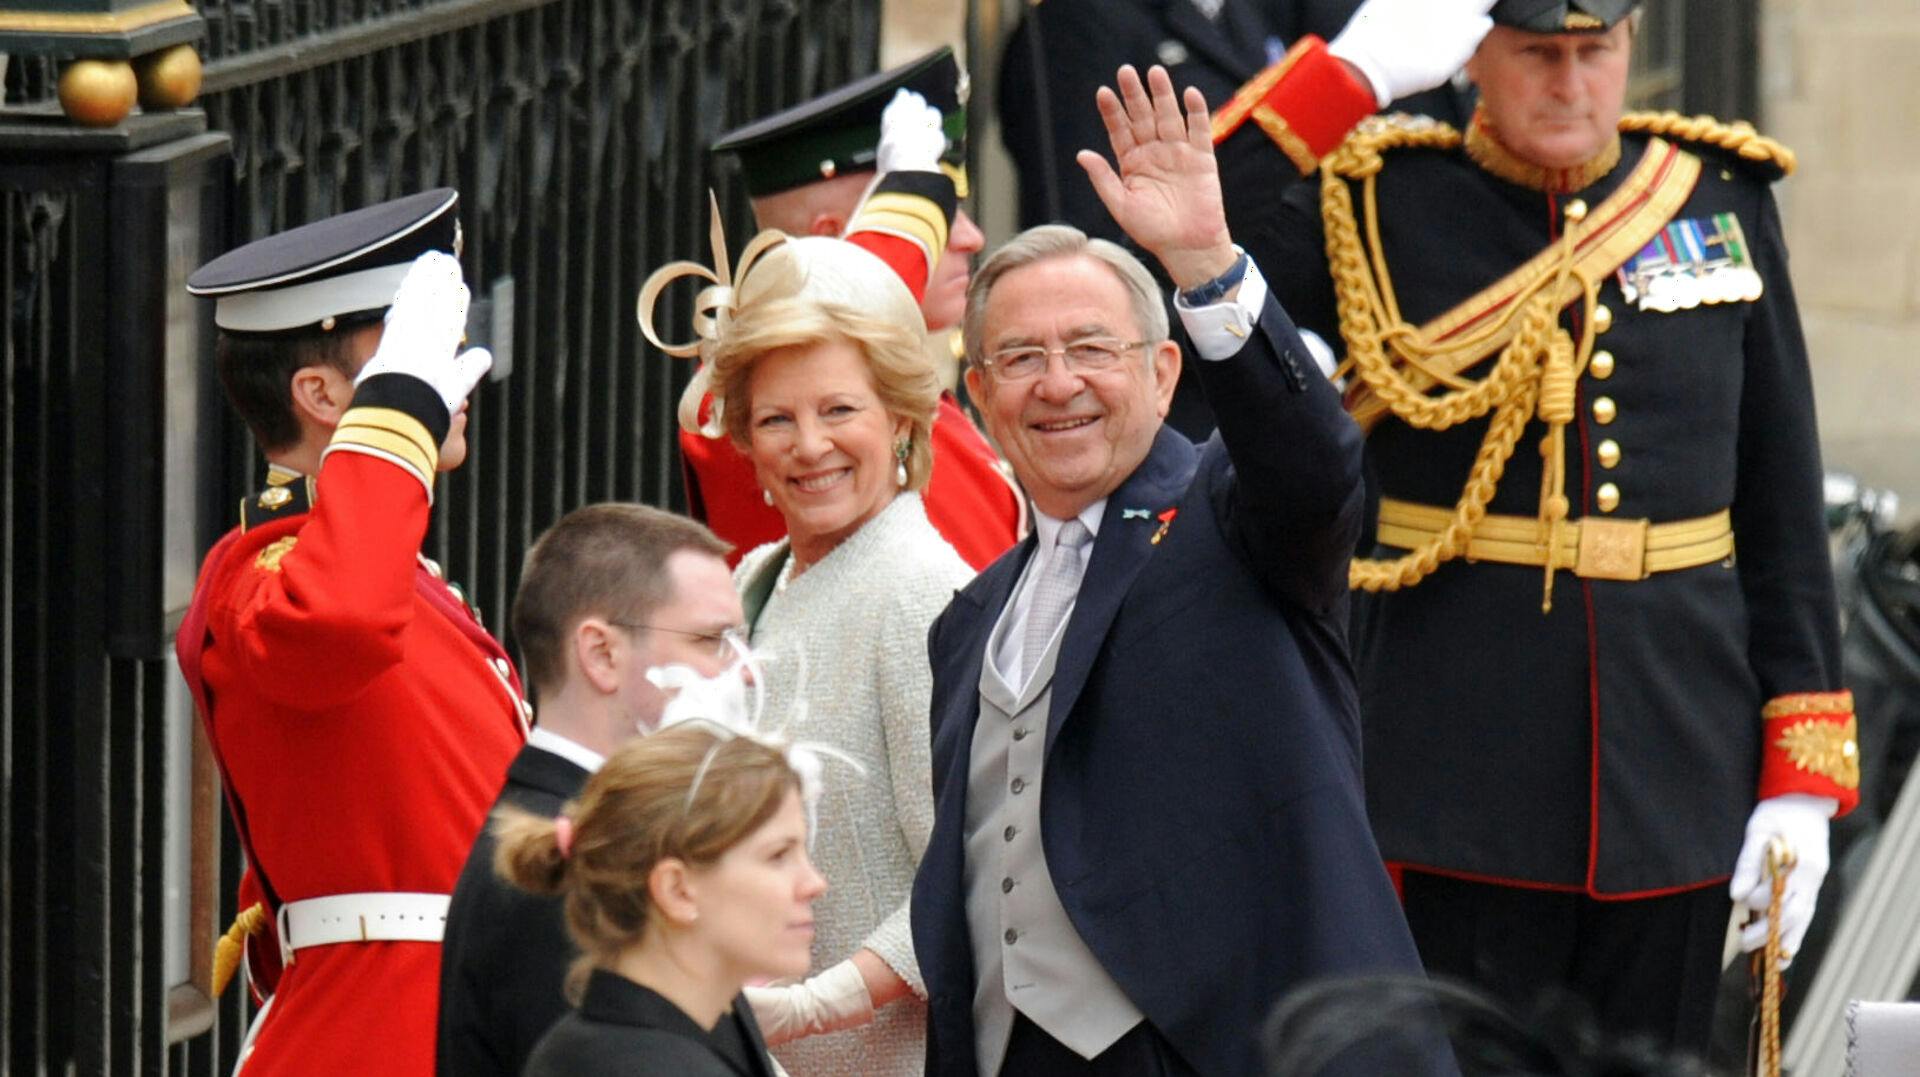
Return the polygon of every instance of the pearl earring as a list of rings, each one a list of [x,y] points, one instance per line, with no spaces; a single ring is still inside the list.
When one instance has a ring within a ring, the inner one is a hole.
[[[770,490],[763,488],[762,493],[763,502],[771,508],[774,504],[774,500]]]
[[[897,486],[904,488],[909,484],[909,478],[907,463],[911,450],[911,439],[904,439],[897,443],[895,453],[897,460],[895,477]]]

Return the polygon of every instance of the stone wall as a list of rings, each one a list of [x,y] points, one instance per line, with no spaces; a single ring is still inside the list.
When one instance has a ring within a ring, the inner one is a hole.
[[[1778,188],[1792,254],[1792,268],[1812,356],[1827,465],[1901,493],[1906,517],[1920,511],[1920,167],[1920,64],[1920,5],[1911,0],[1765,0],[1762,6],[1760,70],[1761,128],[1798,151],[1801,170]]]

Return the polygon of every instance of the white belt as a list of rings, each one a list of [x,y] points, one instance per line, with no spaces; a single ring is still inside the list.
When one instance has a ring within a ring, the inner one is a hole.
[[[291,965],[295,951],[309,947],[347,942],[384,941],[441,942],[451,895],[426,893],[369,892],[328,896],[284,903],[278,911],[277,925],[283,963]]]

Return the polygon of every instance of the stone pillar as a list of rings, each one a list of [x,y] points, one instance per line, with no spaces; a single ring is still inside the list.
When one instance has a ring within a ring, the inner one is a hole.
[[[1798,151],[1801,170],[1778,187],[1792,258],[1792,269],[1813,363],[1826,464],[1902,494],[1904,518],[1920,512],[1920,372],[1920,173],[1920,147],[1911,118],[1920,106],[1920,7],[1911,0],[1764,0],[1761,28],[1760,83],[1762,129]]]

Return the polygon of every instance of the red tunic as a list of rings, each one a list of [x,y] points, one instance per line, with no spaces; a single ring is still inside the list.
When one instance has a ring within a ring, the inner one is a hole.
[[[205,716],[233,795],[244,811],[256,864],[282,901],[361,892],[450,893],[468,850],[525,736],[520,698],[507,656],[417,555],[430,515],[421,481],[393,463],[357,452],[329,454],[320,472],[313,510],[228,535],[204,565],[188,624],[205,617],[204,649],[197,657],[211,713]],[[273,1002],[244,1067],[245,1076],[433,1073],[440,950],[436,943],[380,941],[302,948],[279,976]],[[192,680],[191,641],[182,638],[183,665]],[[255,937],[253,949],[272,949],[272,938]]]

